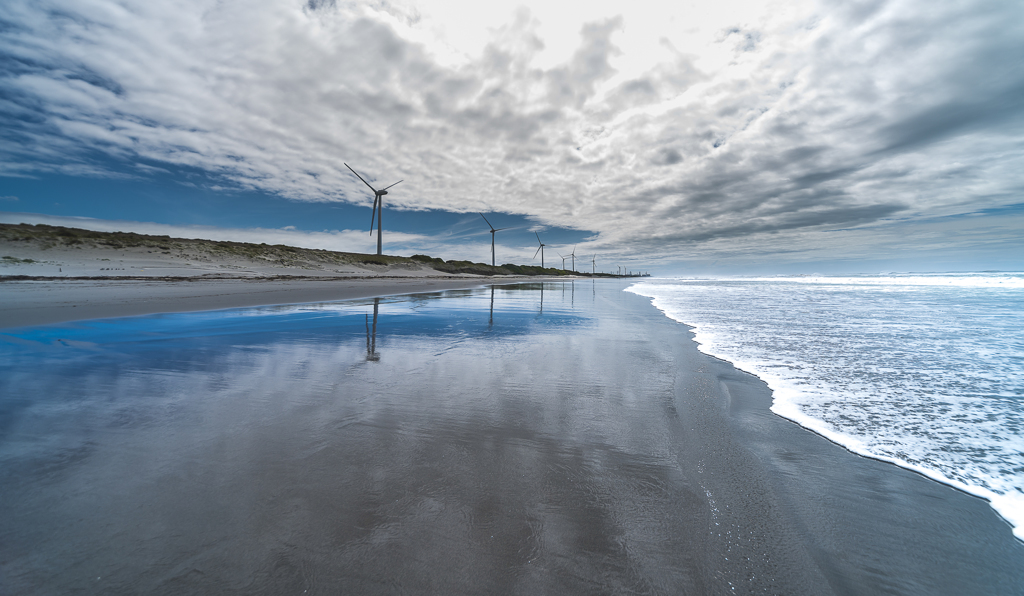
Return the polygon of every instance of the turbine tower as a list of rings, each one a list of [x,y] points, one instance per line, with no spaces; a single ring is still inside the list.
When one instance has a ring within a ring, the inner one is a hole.
[[[541,265],[543,270],[544,266],[544,254],[543,249],[546,245],[542,243],[537,232],[534,233],[537,237],[539,245],[538,251],[535,252],[533,259],[536,259],[537,254],[539,253],[541,257],[542,264]]]
[[[373,213],[371,217],[370,235],[372,236],[373,232],[373,223],[375,217],[377,222],[377,255],[382,255],[382,196],[387,195],[387,189],[393,187],[404,180],[401,180],[380,190],[376,189],[367,182],[353,169],[345,162],[346,167],[351,171],[373,191],[375,196],[373,208]]]
[[[490,228],[490,232],[492,236],[492,267],[495,266],[495,232],[509,228],[501,228],[497,229],[493,228],[493,227],[482,213],[480,213],[481,217],[483,218]]]
[[[380,354],[376,352],[375,345],[377,333],[377,328],[379,304],[379,298],[374,298],[374,304],[373,317],[372,336],[369,320],[369,314],[366,314],[367,361],[380,361]]]

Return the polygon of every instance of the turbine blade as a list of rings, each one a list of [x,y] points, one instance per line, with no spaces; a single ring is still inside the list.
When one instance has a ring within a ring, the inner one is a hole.
[[[346,167],[351,171],[372,190],[373,190],[375,194],[377,191],[367,182],[353,169],[346,163],[343,162]]]
[[[495,230],[488,220],[487,219],[481,212],[480,214],[481,216],[485,221],[491,229],[492,232],[495,231]]]
[[[540,251],[543,246],[542,244],[540,247],[538,247],[537,251],[536,251],[534,256],[533,259],[536,259],[537,255]]]
[[[401,180],[381,190],[387,190],[387,189],[392,187],[403,181],[404,180]]]
[[[379,199],[379,195],[376,194],[371,218],[371,223],[369,231],[372,237],[373,231],[373,226],[377,211]]]
[[[507,227],[505,228],[501,228],[495,229],[492,231],[499,231],[508,229],[512,229]]]
[[[538,242],[542,247],[543,245],[543,243],[541,241],[537,232],[535,232],[536,237],[537,235]]]

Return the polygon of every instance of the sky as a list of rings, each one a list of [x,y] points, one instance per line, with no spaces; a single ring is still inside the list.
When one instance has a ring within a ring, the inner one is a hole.
[[[402,180],[384,199],[384,253],[489,262],[491,237],[481,212],[496,228],[497,262],[536,263],[537,235],[546,243],[546,266],[575,250],[578,268],[646,270],[659,275],[985,270],[1024,270],[1024,3],[1005,1],[850,0],[621,2],[394,0],[5,0],[0,13],[0,220],[372,252],[377,242],[369,233],[373,193],[345,167],[346,162],[377,188]]]

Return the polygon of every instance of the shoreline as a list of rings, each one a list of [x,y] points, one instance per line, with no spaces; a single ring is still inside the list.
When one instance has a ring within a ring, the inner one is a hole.
[[[1024,527],[1021,523],[1019,500],[1012,491],[1008,494],[1002,495],[981,484],[972,484],[950,477],[940,469],[910,462],[893,455],[878,453],[869,448],[861,437],[836,430],[821,420],[803,412],[793,402],[795,396],[799,397],[801,393],[789,382],[771,371],[771,366],[758,361],[734,360],[721,353],[702,325],[694,325],[675,313],[659,298],[639,290],[630,289],[631,292],[648,299],[651,305],[667,318],[689,327],[698,350],[705,355],[728,364],[736,369],[754,377],[766,385],[773,395],[770,412],[832,443],[857,456],[900,468],[984,502],[988,505],[1000,520],[1006,524],[1015,538],[1024,544]]]
[[[714,475],[707,466],[701,477],[717,476],[718,487],[702,485],[709,497],[721,493],[734,503],[719,508],[736,521],[730,523],[733,539],[744,543],[748,528],[755,528],[755,534],[774,524],[775,545],[760,544],[760,557],[788,541],[809,568],[793,573],[793,589],[776,593],[915,593],[951,594],[974,593],[987,581],[998,581],[1002,586],[980,591],[990,593],[1015,592],[1024,586],[1024,574],[1018,569],[1024,560],[1024,544],[1014,533],[1014,527],[983,498],[895,463],[863,455],[772,411],[774,392],[765,381],[722,358],[701,351],[692,326],[669,317],[646,297],[632,292],[668,327],[677,326],[689,342],[677,350],[680,360],[689,359],[700,376],[708,378],[704,391],[684,391],[691,397],[676,400],[682,417],[697,421],[698,439],[686,449],[697,460],[717,461],[720,467]],[[765,508],[751,516],[750,504]],[[707,398],[692,398],[705,391]]]

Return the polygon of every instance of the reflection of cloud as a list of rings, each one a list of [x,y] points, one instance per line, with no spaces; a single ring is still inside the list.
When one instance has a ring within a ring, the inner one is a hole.
[[[544,224],[595,230],[603,243],[662,258],[730,239],[756,254],[819,241],[822,228],[862,226],[883,218],[946,215],[1011,203],[1024,182],[1019,138],[1024,130],[1024,78],[1017,59],[1024,19],[1018,3],[835,2],[735,12],[746,15],[746,23],[693,21],[688,35],[678,33],[683,13],[645,14],[640,4],[572,26],[573,48],[551,61],[542,6],[518,12],[474,53],[452,60],[450,48],[432,37],[432,7],[328,2],[254,2],[127,3],[131,10],[55,0],[49,3],[10,0],[0,46],[4,59],[0,173],[23,175],[45,172],[109,176],[94,154],[196,167],[221,176],[228,183],[304,200],[368,201],[365,188],[341,166],[344,159],[375,180],[407,179],[387,199],[394,208],[501,211],[529,216]],[[659,52],[633,52],[637,29],[641,22],[661,44]]]

